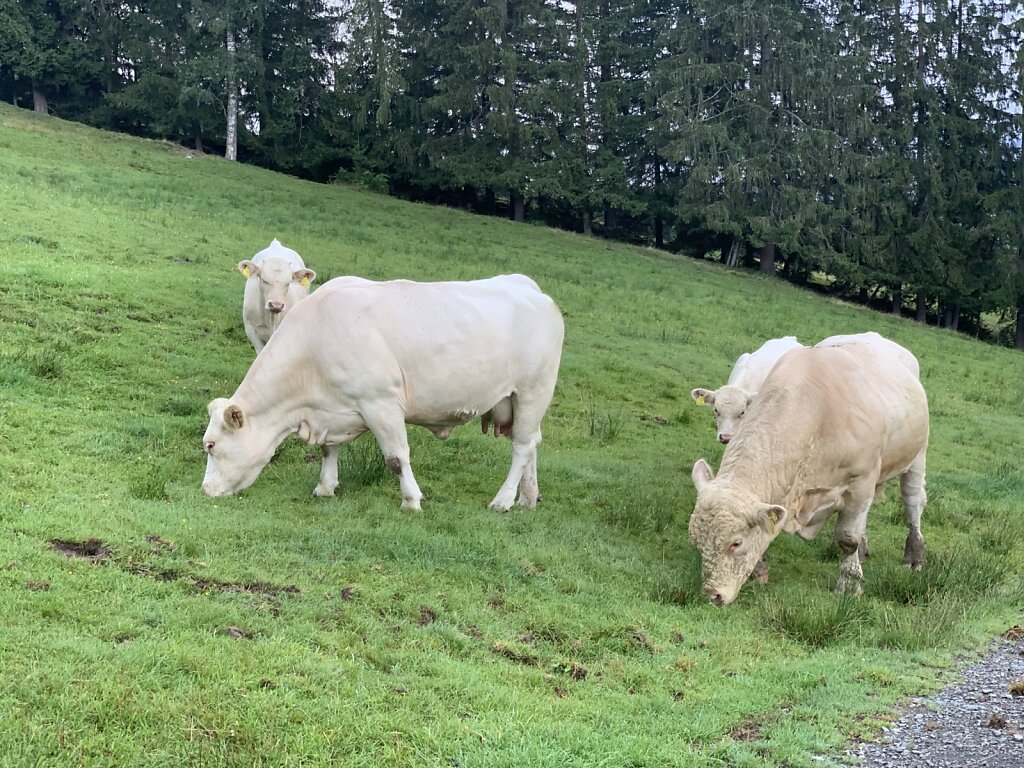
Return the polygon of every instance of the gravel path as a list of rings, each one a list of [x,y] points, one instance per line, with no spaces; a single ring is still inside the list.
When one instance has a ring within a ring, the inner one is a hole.
[[[881,742],[858,744],[846,753],[846,760],[871,768],[1024,768],[1024,629],[1015,627],[985,656],[962,671],[961,679],[931,697],[914,698],[901,718],[883,730]]]

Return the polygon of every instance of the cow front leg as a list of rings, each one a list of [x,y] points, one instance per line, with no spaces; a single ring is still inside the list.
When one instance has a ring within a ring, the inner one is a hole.
[[[871,498],[865,500],[849,500],[836,522],[835,534],[836,541],[844,556],[835,592],[860,596],[863,591],[863,574],[859,554],[865,534],[867,514],[871,504]]]
[[[332,497],[339,486],[338,471],[338,464],[340,445],[322,445],[322,460],[319,481],[313,492],[313,497]]]
[[[901,492],[908,528],[903,560],[904,564],[914,570],[918,570],[924,566],[926,559],[925,543],[920,528],[922,512],[926,502],[925,481],[925,455],[923,451],[915,460],[909,469],[900,477]]]
[[[385,459],[385,463],[389,470],[399,477],[402,496],[401,508],[417,510],[421,509],[422,494],[411,470],[410,456],[407,433],[403,415],[398,409],[374,407],[363,409],[363,417],[367,425],[375,437]]]

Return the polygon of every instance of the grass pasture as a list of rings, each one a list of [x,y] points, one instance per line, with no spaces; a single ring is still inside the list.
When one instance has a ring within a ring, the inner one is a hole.
[[[0,105],[0,679],[0,766],[245,766],[805,766],[829,764],[849,739],[875,733],[901,698],[936,687],[955,660],[1021,619],[1024,540],[1019,534],[1024,491],[1024,355],[808,294],[788,285],[661,253],[391,199],[348,188],[319,186],[158,143],[104,133]],[[354,273],[370,278],[467,279],[516,270],[533,276],[564,310],[567,331],[560,380],[539,453],[541,506],[497,515],[485,507],[508,471],[509,445],[467,424],[442,443],[420,428],[410,429],[414,471],[426,495],[422,513],[400,511],[398,489],[366,436],[345,450],[339,496],[315,501],[316,451],[290,438],[253,486],[237,498],[208,499],[200,492],[207,401],[232,392],[254,356],[241,324],[242,280],[234,266],[276,238],[299,251],[321,278]],[[701,455],[719,465],[712,415],[691,403],[690,388],[724,383],[735,357],[773,336],[795,334],[802,340],[875,329],[917,353],[933,414],[924,533],[931,559],[921,574],[900,567],[905,532],[896,489],[871,511],[865,595],[857,601],[832,594],[840,557],[827,529],[813,544],[782,537],[771,547],[771,584],[746,586],[735,605],[716,609],[699,597],[699,564],[685,532],[694,497],[689,467]]]

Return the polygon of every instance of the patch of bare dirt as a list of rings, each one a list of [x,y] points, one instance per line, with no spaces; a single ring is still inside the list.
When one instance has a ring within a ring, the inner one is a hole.
[[[53,550],[66,557],[86,559],[95,563],[107,557],[111,553],[99,539],[89,539],[83,542],[78,542],[59,539],[54,539],[49,542]]]

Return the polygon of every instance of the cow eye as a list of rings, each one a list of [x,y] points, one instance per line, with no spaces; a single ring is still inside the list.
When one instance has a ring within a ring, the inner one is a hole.
[[[215,446],[215,441],[207,441],[204,446],[204,449],[207,454],[211,454]]]
[[[730,543],[730,544],[727,548],[727,552],[732,553],[739,549],[743,543],[743,539],[736,539]]]

